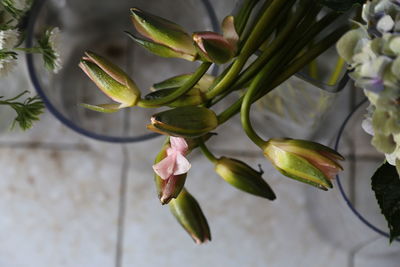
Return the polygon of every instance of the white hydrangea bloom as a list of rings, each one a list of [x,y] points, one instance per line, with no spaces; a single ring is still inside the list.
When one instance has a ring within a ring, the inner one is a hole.
[[[11,49],[15,47],[18,43],[19,39],[19,34],[18,30],[14,29],[10,29],[8,30],[4,30],[0,31],[0,50],[7,49]]]
[[[56,73],[62,68],[60,54],[60,48],[59,43],[60,45],[60,40],[61,36],[60,35],[60,31],[58,27],[56,27],[51,30],[49,38],[49,43],[56,57],[54,64],[54,70],[53,68],[54,73]]]

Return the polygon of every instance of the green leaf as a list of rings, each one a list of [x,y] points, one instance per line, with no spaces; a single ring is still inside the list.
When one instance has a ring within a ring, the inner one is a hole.
[[[341,12],[347,11],[355,5],[361,5],[365,3],[367,1],[363,0],[317,0],[318,3],[329,8],[333,9],[334,11]]]
[[[382,213],[385,217],[387,221],[390,232],[390,241],[392,241],[400,236],[400,179],[395,166],[390,165],[390,164],[386,162],[380,166],[374,174],[372,178],[372,188],[375,193],[376,197]]]

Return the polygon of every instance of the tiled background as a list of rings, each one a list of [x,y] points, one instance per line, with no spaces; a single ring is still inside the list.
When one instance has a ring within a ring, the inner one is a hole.
[[[213,148],[218,155],[226,154],[242,158],[255,167],[260,163],[265,171],[264,176],[274,189],[278,197],[276,201],[272,202],[242,193],[231,187],[216,176],[210,163],[197,153],[191,155],[192,168],[187,183],[188,190],[198,199],[208,219],[212,232],[212,242],[199,246],[195,245],[170,214],[168,208],[160,205],[155,192],[151,167],[153,159],[163,140],[159,138],[144,142],[124,145],[99,142],[81,136],[64,126],[48,113],[28,132],[10,131],[6,129],[11,115],[3,108],[3,131],[0,137],[0,228],[0,267],[126,267],[130,266],[151,267],[211,266],[332,267],[342,266],[391,267],[400,266],[400,247],[398,243],[389,245],[387,240],[378,236],[358,221],[345,204],[336,189],[324,193],[281,176],[266,161],[256,147],[245,138],[237,120],[223,127],[220,136],[215,138]],[[355,102],[350,86],[339,95],[318,136],[321,142],[331,145],[337,129]],[[1,80],[1,89],[13,93],[30,87],[23,61],[16,76]],[[222,4],[217,11],[221,13]]]

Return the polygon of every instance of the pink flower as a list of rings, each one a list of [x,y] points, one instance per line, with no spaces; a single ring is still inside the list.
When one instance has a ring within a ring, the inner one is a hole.
[[[177,175],[180,175],[188,172],[191,166],[189,162],[185,157],[188,150],[188,146],[184,138],[170,136],[170,142],[171,146],[167,150],[167,156],[163,160],[152,166],[155,173],[165,180]]]

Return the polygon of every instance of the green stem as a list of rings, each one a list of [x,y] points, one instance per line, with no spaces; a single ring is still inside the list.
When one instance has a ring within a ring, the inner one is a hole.
[[[275,52],[282,48],[282,46],[285,42],[290,34],[291,35],[301,19],[303,18],[304,12],[308,12],[306,19],[310,17],[315,17],[319,12],[321,8],[312,8],[307,11],[305,7],[307,5],[300,5],[300,7],[296,13],[292,15],[290,19],[287,23],[285,27],[279,35],[273,40],[271,44],[261,55],[261,56],[254,61],[238,78],[234,85],[231,87],[230,91],[242,88],[242,86],[246,83],[259,71],[261,67],[265,65],[268,60],[275,54]],[[304,32],[306,27],[310,26],[306,24],[301,27],[295,30]]]
[[[243,101],[241,107],[241,120],[242,126],[244,130],[247,135],[255,144],[261,148],[263,148],[265,144],[265,141],[256,133],[251,124],[250,119],[250,108],[252,103],[252,99],[255,94],[256,94],[259,87],[260,80],[264,78],[263,75],[257,75],[256,77],[251,84],[250,88],[249,89],[246,93],[243,99]]]
[[[192,87],[193,88],[208,70],[212,63],[207,62],[203,62],[199,67],[191,76],[181,87],[165,97],[157,99],[153,99],[149,100],[145,99],[140,99],[137,105],[140,107],[148,108],[152,108],[161,106],[172,102],[189,91]]]
[[[249,18],[255,5],[260,1],[258,0],[246,0],[241,6],[237,15],[235,15],[235,29],[239,36],[241,36],[245,28]]]
[[[268,27],[270,27],[276,19],[276,15],[284,8],[290,8],[290,6],[287,2],[287,0],[277,0],[272,2],[268,9],[264,12],[262,16],[254,28],[249,37],[242,48],[238,57],[226,75],[213,87],[206,93],[206,98],[211,99],[220,94],[235,81],[236,78],[244,66],[248,59],[255,51],[260,43],[260,35],[265,39],[269,36],[265,36],[265,32],[268,32]],[[271,33],[274,27],[271,27]],[[293,2],[292,0],[289,2]]]
[[[199,146],[202,152],[211,162],[215,164],[218,160],[207,147],[204,142],[199,140]]]
[[[256,101],[275,88],[290,77],[300,70],[306,65],[317,57],[327,49],[334,43],[348,30],[347,25],[338,29],[316,44],[308,51],[294,61],[288,66],[283,66],[279,69],[277,71],[284,69],[270,85],[265,90],[261,92],[253,99],[251,99],[252,103]],[[244,98],[243,96],[240,98],[228,108],[224,111],[218,115],[218,120],[219,124],[222,124],[239,112]],[[269,77],[273,76],[272,72]]]
[[[16,47],[18,48],[14,48],[14,50],[21,51],[27,53],[43,53],[43,49],[40,47],[36,47],[28,48]]]

